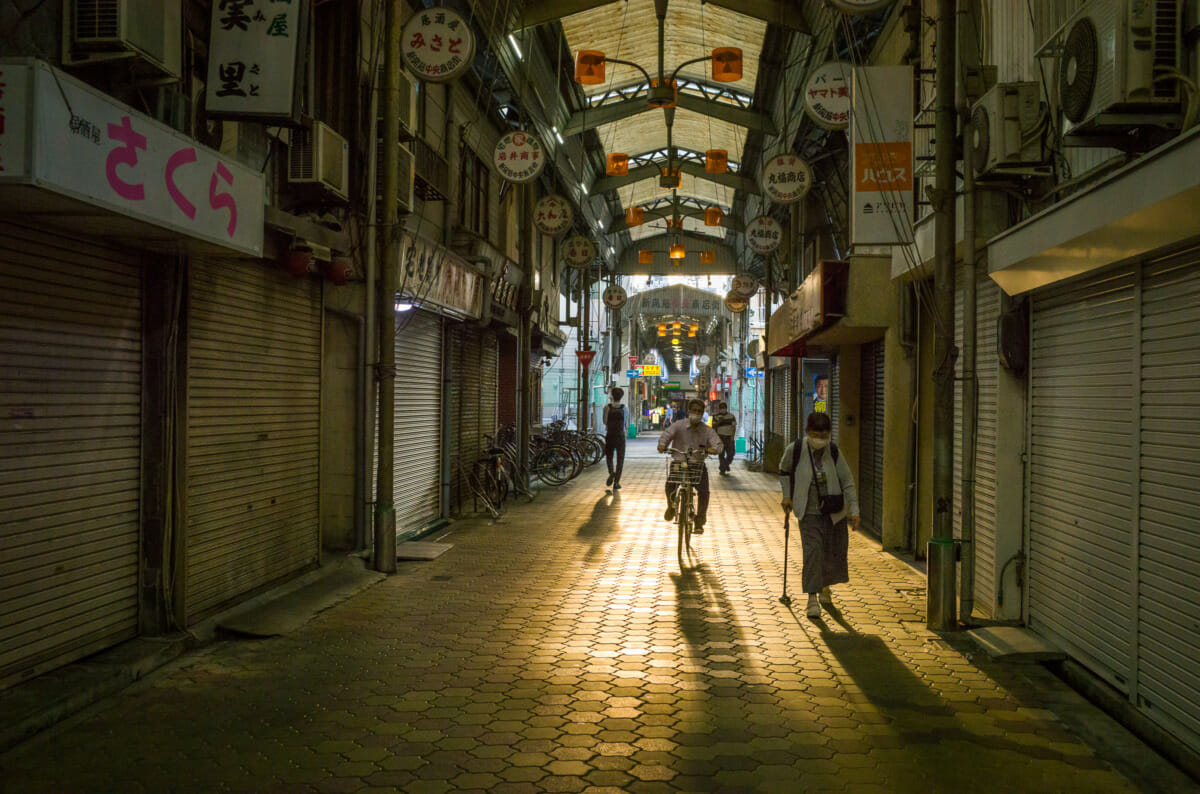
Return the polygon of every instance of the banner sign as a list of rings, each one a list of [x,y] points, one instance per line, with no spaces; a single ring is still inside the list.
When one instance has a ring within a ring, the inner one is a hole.
[[[459,76],[469,68],[474,57],[475,41],[469,25],[457,12],[443,7],[415,13],[401,31],[401,57],[410,70],[420,79],[435,82],[446,82]]]
[[[0,181],[24,183],[191,238],[256,256],[262,255],[264,231],[264,181],[260,173],[199,144],[195,140],[116,101],[109,96],[40,61],[25,59],[0,63]],[[173,235],[158,235],[155,239],[173,239]]]
[[[271,4],[266,12],[249,0],[212,3],[211,30],[204,107],[210,115],[235,118],[299,121],[302,79],[300,73],[302,44],[307,41],[308,0]]]
[[[881,67],[858,67],[853,70],[851,141],[851,172],[853,176],[853,209],[851,227],[851,243],[857,245],[886,245],[912,243],[913,201],[912,93],[912,68],[907,66]]]
[[[401,239],[398,266],[397,282],[404,290],[404,296],[420,307],[429,304],[461,316],[480,318],[482,305],[482,279],[468,263],[449,249],[426,238],[405,233]]]

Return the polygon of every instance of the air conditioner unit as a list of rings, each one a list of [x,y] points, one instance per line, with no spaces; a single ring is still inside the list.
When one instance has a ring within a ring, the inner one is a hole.
[[[1085,135],[1089,133],[1126,130],[1142,126],[1177,126],[1181,84],[1175,79],[1154,80],[1180,67],[1182,0],[1089,0],[1056,34],[1048,49],[1058,55],[1058,86],[1064,134]]]
[[[327,125],[315,120],[310,126],[296,128],[291,135],[288,164],[288,183],[294,185],[315,185],[343,200],[349,197],[349,159],[348,142]]]
[[[182,0],[68,0],[63,17],[63,62],[67,67],[117,61],[133,64],[135,72],[161,80],[165,77],[178,81],[182,73]]]
[[[401,214],[413,212],[414,204],[415,182],[415,158],[413,153],[408,147],[401,145],[398,149],[398,186],[397,211]],[[379,152],[379,160],[376,171],[377,222],[382,223],[384,218],[383,193],[384,172],[383,151],[381,146]]]
[[[972,148],[974,169],[979,176],[1046,173],[1046,152],[1042,142],[1046,118],[1044,106],[1040,100],[1040,85],[1036,82],[999,83],[984,94],[972,110],[967,142]]]
[[[399,107],[399,140],[403,142],[413,140],[417,134],[417,107],[419,84],[407,71],[401,70],[400,74]],[[377,105],[378,110],[377,121],[377,135],[382,136],[384,127],[383,109],[384,105],[383,96],[385,84],[385,71],[381,68],[376,71],[376,87],[378,92]]]

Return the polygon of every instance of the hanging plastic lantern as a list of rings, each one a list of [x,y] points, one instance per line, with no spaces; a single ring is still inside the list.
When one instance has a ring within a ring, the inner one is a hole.
[[[648,265],[654,263],[654,252],[650,250],[639,250],[638,255],[638,260],[639,264]]]
[[[698,323],[692,323],[689,327],[689,336],[694,336],[698,331]]]
[[[728,170],[728,154],[727,150],[721,149],[711,149],[706,151],[705,156],[705,169],[707,173],[718,174],[726,173]]]
[[[606,174],[609,176],[626,176],[629,172],[629,158],[627,154],[623,153],[612,153],[607,155],[606,162]]]
[[[695,330],[689,330],[688,334],[687,334],[689,338],[695,338],[697,334]]]
[[[743,75],[743,66],[742,49],[735,47],[720,47],[714,49],[712,55],[712,78],[714,82],[734,82],[740,80]]]
[[[681,330],[681,321],[672,321],[672,330],[677,331]]]
[[[575,63],[574,78],[577,83],[584,85],[599,85],[605,82],[605,54],[601,51],[580,50],[576,56]]]
[[[632,227],[641,226],[644,222],[644,209],[640,207],[634,207],[626,209],[626,226]],[[649,252],[639,252],[639,262],[641,253],[651,253]]]
[[[715,264],[716,257],[715,255],[715,251],[710,250],[700,251],[700,263],[706,265],[711,265]]]
[[[722,225],[723,219],[723,212],[720,207],[709,207],[705,209],[704,218],[705,225],[711,227],[718,227]]]
[[[681,260],[686,256],[686,253],[684,245],[680,243],[670,245],[669,254],[670,259],[676,260],[676,264],[682,264]]]
[[[658,324],[658,336],[662,337],[666,337],[666,324]]]
[[[668,190],[679,189],[681,186],[681,173],[679,168],[673,169],[661,168],[660,187]]]

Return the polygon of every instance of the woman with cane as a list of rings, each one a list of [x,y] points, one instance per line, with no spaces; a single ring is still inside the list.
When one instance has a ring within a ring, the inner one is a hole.
[[[857,492],[848,464],[831,441],[831,421],[827,413],[812,412],[807,419],[804,437],[793,442],[784,450],[779,466],[783,496],[781,504],[785,512],[794,511],[797,516],[803,554],[802,573],[802,588],[808,595],[806,613],[809,618],[820,618],[822,606],[831,607],[830,585],[848,582],[848,526],[858,529],[860,515]]]

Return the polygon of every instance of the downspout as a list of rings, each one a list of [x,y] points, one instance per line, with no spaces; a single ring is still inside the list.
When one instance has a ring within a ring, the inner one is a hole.
[[[441,360],[442,364],[441,379],[442,380],[440,413],[442,418],[440,430],[441,436],[441,459],[440,463],[441,475],[441,503],[440,518],[450,519],[452,472],[450,451],[453,439],[454,428],[450,419],[453,407],[452,402],[452,378],[451,363],[453,350],[452,335],[445,332],[444,321],[439,318],[438,322],[443,324]]]
[[[378,202],[377,190],[368,190],[364,262],[365,279],[364,316],[360,397],[362,404],[363,423],[361,429],[363,436],[361,464],[363,471],[363,520],[359,526],[358,549],[370,549],[371,539],[367,526],[366,512],[373,505],[368,482],[374,471],[374,410],[376,399],[374,373],[378,363],[376,326],[377,322],[376,294],[378,274],[378,238],[377,234]],[[379,95],[385,87],[377,84],[370,98],[370,130],[368,148],[367,185],[378,184],[379,137],[378,120]]]

